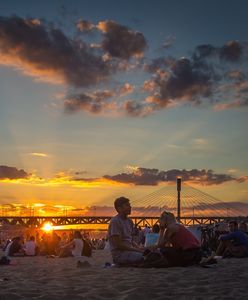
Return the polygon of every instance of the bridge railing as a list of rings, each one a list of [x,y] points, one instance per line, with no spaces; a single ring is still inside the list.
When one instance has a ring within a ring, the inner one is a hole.
[[[60,217],[41,217],[37,216],[27,217],[9,217],[2,216],[0,219],[0,225],[18,225],[26,227],[34,228],[38,228],[42,227],[45,223],[50,222],[53,226],[57,226],[84,225],[91,225],[109,224],[112,217],[110,216],[86,216],[72,217],[68,216]],[[210,216],[202,217],[188,216],[186,217],[182,216],[180,220],[181,223],[187,226],[196,225],[209,225],[222,222],[224,221],[227,222],[231,220],[244,221],[248,222],[248,217],[239,216],[235,217],[220,216],[216,216],[208,217]],[[143,227],[147,224],[148,226],[152,226],[158,222],[159,217],[149,216],[132,216],[131,218],[136,225]]]

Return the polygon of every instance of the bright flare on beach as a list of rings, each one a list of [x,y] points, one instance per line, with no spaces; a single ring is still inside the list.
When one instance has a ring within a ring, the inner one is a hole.
[[[49,232],[53,230],[53,225],[50,223],[48,222],[44,224],[42,228],[42,230],[47,231],[45,232]]]

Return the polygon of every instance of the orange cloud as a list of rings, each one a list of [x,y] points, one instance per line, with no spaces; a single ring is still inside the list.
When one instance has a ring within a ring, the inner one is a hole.
[[[157,88],[157,84],[152,80],[146,80],[143,85],[143,90],[150,92],[156,91],[154,90]]]
[[[43,178],[36,176],[38,175],[33,174],[26,178],[12,178],[14,179],[6,178],[0,178],[0,183],[7,184],[29,185],[38,186],[51,187],[62,186],[60,187],[67,186],[79,188],[97,188],[111,186],[126,186],[126,184],[121,182],[117,182],[113,180],[105,178],[75,178],[70,175],[63,175],[63,173],[60,173],[60,175],[56,177],[52,178]]]
[[[78,30],[84,32],[88,32],[92,31],[95,27],[95,25],[90,22],[89,21],[80,19],[80,20],[77,21],[76,26]]]
[[[248,181],[248,175],[244,176],[243,176],[235,180],[237,180],[237,182],[242,183],[246,181]]]
[[[34,77],[36,81],[47,82],[52,84],[56,84],[60,85],[66,83],[66,80],[63,74],[64,73],[57,70],[54,70],[48,66],[46,67],[48,68],[41,68],[31,62],[27,61],[23,58],[16,56],[18,55],[15,50],[16,49],[11,49],[8,54],[4,54],[0,53],[0,64],[11,67],[15,68],[15,69],[20,71],[25,75],[30,77]]]
[[[224,103],[217,104],[214,106],[214,110],[219,111],[220,111],[233,108],[240,108],[248,106],[248,100],[246,99],[238,99],[232,102],[226,103]]]

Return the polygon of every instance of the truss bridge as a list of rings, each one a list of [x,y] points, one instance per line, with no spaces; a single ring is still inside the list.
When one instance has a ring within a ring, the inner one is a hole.
[[[33,216],[31,217],[0,217],[0,224],[5,225],[18,225],[23,227],[36,228],[41,228],[44,224],[49,223],[54,226],[60,226],[81,225],[99,225],[103,224],[108,225],[111,219],[111,216],[99,216],[75,217],[37,217]],[[186,217],[182,216],[180,220],[181,223],[187,226],[194,225],[201,225],[201,226],[213,224],[231,220],[244,221],[248,222],[248,218],[240,216],[238,217],[227,217],[223,216],[207,217],[196,217],[188,216]],[[158,222],[159,216],[132,216],[133,223],[144,228],[145,224],[151,227]]]

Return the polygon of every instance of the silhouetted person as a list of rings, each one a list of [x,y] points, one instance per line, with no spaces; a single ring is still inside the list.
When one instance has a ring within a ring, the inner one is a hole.
[[[5,252],[5,256],[23,256],[24,254],[23,246],[22,242],[22,238],[20,237],[14,237],[11,242],[7,245]]]
[[[177,223],[174,214],[167,212],[163,212],[161,215],[159,220],[160,224],[160,231],[159,235],[158,246],[169,266],[185,266],[194,264],[200,262],[201,258],[201,247],[200,243],[197,239],[186,227],[181,224]]]
[[[131,264],[140,263],[143,259],[143,253],[144,249],[139,247],[133,240],[133,233],[134,225],[132,220],[128,216],[131,212],[131,206],[128,198],[120,197],[115,200],[114,205],[117,212],[117,215],[111,219],[108,230],[108,235],[110,248],[114,263],[121,264]]]
[[[228,227],[229,225],[229,231],[231,231],[227,234],[221,235],[219,238],[220,243],[216,251],[216,255],[218,256],[229,257],[244,257],[248,256],[248,236],[238,228],[238,223],[235,221],[230,221]]]
[[[239,225],[239,230],[243,232],[248,235],[248,230],[246,222],[240,222]]]

